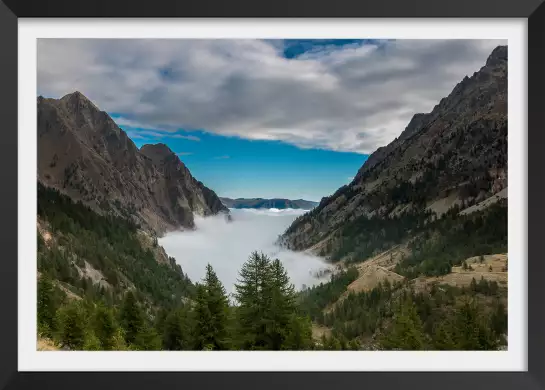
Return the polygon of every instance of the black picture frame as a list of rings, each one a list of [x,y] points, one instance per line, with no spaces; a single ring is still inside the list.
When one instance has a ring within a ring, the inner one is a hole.
[[[189,2],[162,0],[148,2],[101,0],[84,1],[68,0],[4,0],[0,7],[0,113],[2,133],[0,140],[0,165],[2,189],[0,193],[0,245],[3,254],[0,267],[0,388],[9,389],[29,388],[82,389],[139,388],[248,387],[263,386],[274,388],[284,387],[341,389],[351,386],[374,388],[465,389],[545,389],[545,318],[541,299],[545,294],[545,284],[541,279],[545,274],[541,244],[545,218],[545,182],[540,175],[545,163],[545,112],[543,105],[545,98],[545,7],[542,0],[461,0],[446,2],[431,0],[410,1],[402,0],[382,0],[378,2],[367,2],[348,0],[329,2],[322,0],[278,0],[274,2],[201,0]],[[18,155],[17,108],[17,21],[19,17],[374,17],[459,17],[526,18],[528,23],[528,157],[528,174],[534,179],[528,182],[528,261],[528,372],[477,372],[467,373],[445,372],[381,372],[266,373],[206,372],[199,373],[123,372],[94,373],[88,372],[17,372],[17,208],[18,200],[17,159]]]

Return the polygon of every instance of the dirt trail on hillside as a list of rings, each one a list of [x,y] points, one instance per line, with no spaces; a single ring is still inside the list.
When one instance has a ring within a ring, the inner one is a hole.
[[[452,267],[451,273],[437,277],[427,277],[423,276],[409,281],[416,291],[425,291],[435,284],[445,284],[457,287],[468,287],[474,278],[478,283],[482,278],[487,281],[496,281],[500,287],[507,287],[508,279],[507,269],[508,259],[508,254],[493,254],[491,255],[469,257],[465,262],[469,268],[465,269],[461,266]],[[409,252],[407,245],[398,245],[376,256],[355,265],[359,272],[358,278],[347,286],[347,290],[340,296],[338,300],[324,309],[324,313],[329,313],[351,293],[358,293],[372,290],[382,283],[387,280],[392,284],[402,281],[406,278],[394,272],[395,267]]]

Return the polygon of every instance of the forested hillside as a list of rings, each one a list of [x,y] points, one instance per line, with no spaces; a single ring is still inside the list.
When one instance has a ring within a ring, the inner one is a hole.
[[[258,252],[248,253],[233,294],[229,296],[206,256],[197,260],[206,272],[203,280],[190,280],[179,264],[188,264],[169,256],[158,242],[158,235],[175,228],[195,229],[194,213],[207,216],[225,212],[239,200],[241,207],[296,207],[285,199],[222,199],[196,179],[166,144],[136,146],[110,117],[77,92],[58,100],[38,98],[38,213],[37,217],[38,265],[38,338],[51,349],[85,350],[494,350],[507,348],[507,192],[507,47],[496,47],[481,70],[463,80],[427,114],[416,114],[398,138],[373,153],[351,181],[296,220],[277,241],[285,249],[315,253],[336,266],[329,281],[296,292],[281,261]],[[297,207],[311,206],[300,199]]]
[[[506,240],[506,208],[473,214],[507,197],[507,46],[499,46],[491,53],[485,65],[471,76],[465,78],[427,114],[416,114],[398,138],[371,154],[351,183],[338,189],[334,194],[323,199],[317,207],[297,219],[284,233],[281,243],[291,249],[299,250],[311,249],[334,260],[362,261],[426,230],[431,233],[438,231],[442,234],[448,224],[458,236],[443,237],[442,241],[461,247],[468,244],[462,239],[469,238],[476,256],[492,249],[504,251]],[[438,224],[432,223],[448,212],[451,216]],[[454,261],[460,262],[467,253],[460,253]],[[421,264],[422,269],[428,269],[427,265]],[[472,223],[477,229],[472,232]]]
[[[120,218],[99,215],[81,203],[75,203],[57,191],[39,185],[38,279],[38,329],[40,337],[52,339],[60,348],[94,350],[115,350],[266,349],[494,349],[505,344],[506,320],[506,289],[493,282],[474,280],[468,289],[436,284],[427,292],[418,292],[411,283],[381,284],[370,291],[346,294],[347,287],[360,276],[354,267],[333,275],[330,282],[296,293],[280,262],[257,253],[252,254],[241,270],[235,296],[229,298],[211,266],[207,266],[205,279],[194,285],[171,257],[166,263],[156,242],[141,241],[137,225]],[[329,336],[318,339],[312,338],[311,321],[332,330]]]
[[[168,263],[161,262],[157,242],[153,240],[150,248],[140,240],[138,227],[131,222],[117,217],[99,215],[83,204],[74,202],[57,191],[39,185],[38,200],[39,229],[38,234],[38,331],[40,336],[54,340],[60,348],[92,350],[133,350],[250,349],[308,349],[313,347],[309,318],[300,314],[295,292],[281,263],[254,252],[240,271],[240,284],[236,286],[236,307],[230,300],[211,266],[207,266],[205,279],[197,284],[191,282],[171,257]]]
[[[507,46],[495,48],[481,69],[463,80],[427,114],[416,114],[398,138],[374,152],[360,169],[352,182],[322,200],[317,207],[296,219],[279,240],[280,244],[292,250],[308,250],[325,257],[345,271],[326,285],[312,288],[302,294],[302,303],[325,337],[323,344],[330,348],[343,349],[352,346],[369,349],[502,349],[506,342],[507,244]]]

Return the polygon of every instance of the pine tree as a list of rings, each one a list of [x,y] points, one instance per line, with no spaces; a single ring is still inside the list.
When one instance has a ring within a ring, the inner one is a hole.
[[[409,296],[399,303],[393,318],[393,323],[389,328],[385,330],[385,334],[380,339],[380,343],[383,349],[392,350],[420,350],[425,349],[427,342],[420,317],[418,315],[415,305]]]
[[[95,351],[104,350],[104,349],[101,342],[97,336],[92,332],[89,332],[86,336],[83,346],[83,350],[90,351]]]
[[[474,293],[476,293],[478,290],[477,284],[475,278],[472,278],[472,279],[470,283],[470,291]]]
[[[224,287],[209,263],[206,268],[206,274],[202,285],[197,286],[197,294],[195,310],[196,317],[194,334],[195,336],[195,349],[206,349],[220,350],[228,348],[228,336],[227,332],[228,322],[228,299]]]
[[[81,301],[72,301],[58,310],[56,318],[58,330],[57,337],[62,344],[73,350],[82,350],[85,344],[88,332],[88,315]]]
[[[164,328],[167,316],[168,316],[169,312],[165,307],[161,307],[158,312],[155,318],[155,324],[154,326],[155,328],[159,334],[164,334]]]
[[[267,345],[266,329],[267,323],[265,316],[266,310],[269,305],[268,298],[266,292],[269,279],[269,271],[270,261],[265,255],[253,252],[248,259],[243,265],[239,274],[240,279],[235,286],[235,297],[240,305],[237,310],[239,327],[238,331],[240,344],[241,349],[266,349]]]
[[[505,306],[501,301],[498,301],[494,308],[490,321],[492,330],[496,335],[500,336],[507,332],[508,319]]]
[[[295,291],[293,286],[290,282],[286,271],[279,260],[275,259],[270,265],[268,279],[266,288],[267,302],[270,305],[265,312],[265,317],[267,324],[267,333],[269,341],[269,349],[276,350],[281,349],[285,339],[290,331],[290,323],[292,320],[292,316],[295,310]]]
[[[452,325],[448,318],[439,323],[434,329],[432,336],[432,343],[435,349],[442,350],[456,350],[456,343],[454,340],[454,335],[455,331],[452,327]]]
[[[455,333],[454,340],[457,345],[457,349],[466,350],[492,350],[497,348],[497,342],[490,327],[479,314],[479,310],[474,300],[470,299],[466,299],[458,310],[456,316],[455,329],[458,331]]]
[[[181,307],[172,310],[165,318],[163,326],[163,348],[169,350],[186,350],[191,349],[192,345],[190,322],[189,314],[187,308]]]
[[[136,337],[133,347],[139,350],[157,351],[161,349],[162,345],[160,336],[159,336],[154,328],[145,323]]]
[[[125,338],[126,342],[130,344],[133,343],[139,330],[144,320],[141,311],[137,304],[136,299],[133,292],[129,290],[126,294],[123,301],[120,312],[120,322],[125,332]]]
[[[125,295],[120,312],[120,323],[123,328],[123,333],[125,336],[125,340],[129,348],[135,350],[161,350],[161,339],[154,328],[152,327],[148,318],[146,318],[146,314],[140,306],[134,293],[130,291]]]
[[[58,308],[61,302],[62,297],[59,290],[55,288],[50,278],[46,275],[42,275],[38,281],[37,292],[37,319],[39,332],[49,337],[53,336],[55,315]]]
[[[292,314],[289,322],[287,335],[282,346],[283,349],[288,350],[305,350],[312,349],[313,346],[312,333],[310,318],[306,317],[300,317],[295,314]]]
[[[117,338],[118,334],[118,329],[112,309],[103,305],[98,305],[94,312],[93,320],[94,334],[98,338],[103,350],[114,350],[118,346],[118,342]]]
[[[256,349],[277,350],[287,348],[286,340],[290,337],[290,343],[297,343],[299,337],[307,339],[307,335],[310,329],[307,322],[304,329],[295,329],[291,326],[302,327],[305,322],[297,323],[293,317],[296,311],[294,287],[290,282],[286,271],[279,260],[272,261],[265,255],[254,252],[243,266],[241,270],[239,283],[235,285],[236,292],[235,296],[240,305],[237,310],[240,340],[242,349]],[[294,334],[290,335],[293,330]]]

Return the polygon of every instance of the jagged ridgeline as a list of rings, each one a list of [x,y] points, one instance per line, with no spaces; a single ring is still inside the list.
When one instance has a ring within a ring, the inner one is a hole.
[[[233,304],[211,266],[207,266],[204,280],[193,283],[157,242],[157,236],[173,228],[194,228],[193,214],[208,215],[229,212],[224,203],[240,201],[244,207],[274,201],[293,208],[286,200],[222,199],[193,177],[176,155],[164,144],[136,146],[105,112],[101,111],[78,91],[59,99],[38,98],[38,333],[60,347],[74,350],[287,349],[386,349],[491,350],[505,347],[507,323],[507,47],[497,47],[480,70],[464,80],[428,114],[416,114],[399,138],[372,154],[349,185],[343,187],[291,224],[280,241],[293,250],[310,249],[339,264],[329,281],[296,293],[281,262],[253,252],[241,269]]]
[[[38,179],[44,185],[58,189],[75,200],[80,200],[99,213],[112,213],[132,219],[147,229],[160,233],[180,227],[194,227],[193,214],[210,215],[228,211],[214,192],[195,179],[176,154],[164,144],[145,145],[139,150],[123,130],[119,128],[107,113],[100,110],[80,92],[75,92],[58,99],[38,97]]]
[[[293,250],[310,249],[335,261],[360,262],[397,244],[411,242],[412,250],[397,268],[398,272],[414,277],[420,274],[433,275],[448,273],[452,265],[456,265],[469,256],[507,251],[507,46],[500,46],[494,50],[482,68],[470,77],[466,77],[427,114],[416,114],[401,135],[388,145],[380,148],[371,155],[350,184],[342,187],[331,196],[324,198],[316,208],[297,219],[287,230],[280,241]]]

